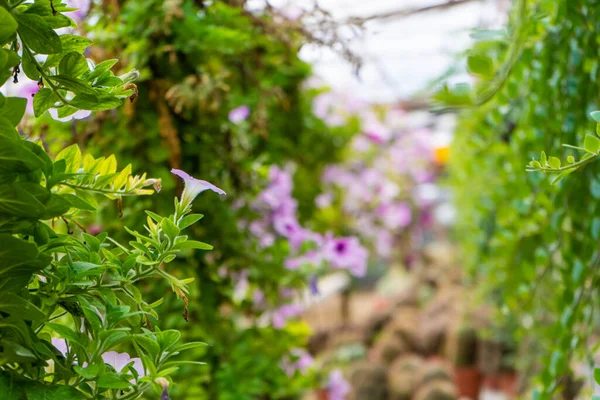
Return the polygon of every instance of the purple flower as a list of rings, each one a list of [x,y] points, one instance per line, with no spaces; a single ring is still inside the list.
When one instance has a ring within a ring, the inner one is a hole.
[[[244,270],[239,273],[234,275],[234,279],[237,278],[237,281],[234,288],[233,294],[233,298],[239,302],[240,302],[245,298],[249,290],[248,271]]]
[[[315,204],[320,208],[325,208],[330,206],[333,202],[333,197],[332,193],[328,192],[324,193],[322,193],[318,195],[315,199]]]
[[[366,137],[376,144],[382,144],[388,141],[391,136],[391,132],[388,127],[378,120],[378,118],[372,112],[368,112],[363,115],[363,131]]]
[[[306,230],[301,227],[295,216],[275,214],[273,218],[273,227],[275,231],[280,235],[288,239],[293,248],[297,249],[309,236]]]
[[[192,177],[184,171],[177,169],[172,169],[171,172],[184,180],[185,186],[181,198],[180,202],[184,205],[184,208],[192,203],[193,200],[202,192],[209,189],[221,195],[225,195],[226,194],[223,190],[212,184],[206,181],[197,179]]]
[[[65,0],[66,6],[73,8],[77,8],[77,10],[68,13],[71,18],[77,22],[83,20],[89,11],[91,2],[91,0]]]
[[[393,235],[387,230],[382,229],[377,231],[375,239],[375,249],[377,253],[380,257],[385,259],[391,255],[393,247],[394,241]]]
[[[103,227],[101,224],[94,223],[94,224],[89,225],[87,229],[87,233],[94,236],[102,232],[104,228]]]
[[[253,292],[252,296],[252,300],[255,306],[257,307],[261,307],[264,305],[265,301],[265,296],[263,291],[259,289],[255,289]]]
[[[52,344],[62,355],[66,357],[68,350],[68,348],[66,340],[61,338],[52,338],[51,340]]]
[[[329,396],[329,400],[344,400],[346,396],[350,391],[350,385],[345,379],[341,371],[336,369],[330,372],[329,379],[327,386]]]
[[[130,354],[124,353],[119,353],[114,351],[110,351],[102,354],[102,358],[106,364],[111,365],[117,372],[121,372],[125,366],[132,362],[133,362],[133,368],[137,371],[139,376],[144,376],[145,374],[142,362],[140,358],[131,358]]]
[[[272,316],[272,324],[274,328],[279,329],[284,327],[288,319],[298,316],[302,312],[302,308],[297,304],[287,304],[282,306],[275,310]]]
[[[30,115],[34,115],[33,102],[34,95],[39,91],[39,87],[37,82],[24,78],[22,82],[21,80],[17,85],[19,85],[17,95],[27,99],[26,113]]]
[[[299,256],[293,257],[288,258],[285,262],[285,267],[290,270],[295,270],[305,265],[313,265],[317,266],[321,263],[323,259],[322,252],[316,251],[310,251],[306,253]]]
[[[314,364],[314,359],[308,352],[303,349],[297,348],[291,350],[290,352],[294,360],[286,359],[283,363],[282,367],[288,376],[293,376],[297,370],[302,374],[305,374],[310,367]]]
[[[320,292],[318,286],[318,276],[315,274],[313,274],[310,279],[309,284],[310,289],[312,294],[315,295],[319,295]]]
[[[411,223],[412,217],[412,211],[409,205],[403,202],[393,204],[381,205],[377,210],[377,215],[386,227],[391,230],[407,227]]]
[[[347,269],[354,275],[358,277],[363,277],[366,273],[368,257],[368,252],[360,243],[357,237],[349,237],[335,238],[328,234],[323,247],[324,258],[331,263],[331,267],[338,268]]]
[[[247,119],[250,113],[250,110],[248,106],[244,105],[242,105],[230,111],[228,117],[231,123],[237,124]]]

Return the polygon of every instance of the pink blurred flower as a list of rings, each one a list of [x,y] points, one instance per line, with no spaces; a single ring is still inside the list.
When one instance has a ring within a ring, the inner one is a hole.
[[[290,351],[292,359],[286,359],[283,363],[282,367],[288,376],[293,376],[297,371],[304,375],[307,372],[309,368],[313,366],[314,360],[312,356],[308,352],[303,349],[295,348]]]
[[[67,6],[73,8],[77,8],[77,10],[67,13],[67,15],[77,22],[78,22],[84,19],[89,11],[91,3],[91,0],[64,0]]]
[[[244,105],[243,105],[231,110],[228,117],[231,123],[237,124],[247,119],[250,114],[250,110],[248,106]]]
[[[299,256],[293,257],[288,258],[285,262],[285,267],[291,270],[295,270],[305,265],[318,265],[322,262],[323,258],[322,252],[314,250],[316,251],[310,251],[306,253]]]
[[[249,289],[248,272],[247,270],[243,270],[237,274],[233,277],[238,281],[235,283],[233,294],[233,298],[239,302],[243,300],[246,296]]]
[[[407,227],[411,223],[412,217],[412,211],[410,205],[404,202],[400,202],[398,203],[381,205],[377,210],[377,214],[384,225],[389,229],[394,230],[394,229]]]
[[[299,305],[295,304],[287,304],[280,307],[273,312],[272,319],[272,324],[276,329],[280,329],[284,327],[288,319],[293,318],[302,313],[302,309]]]
[[[341,371],[336,369],[331,372],[329,376],[329,380],[327,386],[329,396],[329,400],[344,400],[349,392],[351,388],[349,384],[345,379]]]
[[[391,130],[384,124],[380,121],[374,113],[369,111],[370,112],[363,113],[363,134],[373,142],[377,144],[384,144],[391,138],[392,134]]]
[[[265,301],[265,296],[263,291],[259,289],[255,289],[253,292],[252,296],[252,300],[255,306],[257,307],[261,307],[264,305]]]
[[[324,208],[328,207],[332,204],[333,200],[333,196],[332,193],[328,192],[326,193],[322,193],[318,195],[315,199],[315,204],[320,208]]]
[[[100,224],[95,223],[90,225],[89,225],[87,229],[87,233],[94,236],[102,232],[103,230],[103,226]]]

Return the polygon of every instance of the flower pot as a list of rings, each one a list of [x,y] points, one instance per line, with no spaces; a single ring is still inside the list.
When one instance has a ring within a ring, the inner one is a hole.
[[[478,399],[482,381],[482,376],[478,368],[473,366],[474,367],[457,367],[455,370],[455,381],[458,397],[466,397],[472,400],[476,400]]]
[[[498,373],[493,375],[486,375],[483,380],[483,387],[492,391],[500,391],[502,387],[501,382],[501,377]]]
[[[516,398],[517,392],[517,374],[514,372],[507,372],[500,375],[500,385],[502,392],[509,396],[512,399]]]
[[[316,393],[316,396],[317,400],[329,400],[329,391],[326,389],[320,388],[322,389],[317,389],[315,393]]]

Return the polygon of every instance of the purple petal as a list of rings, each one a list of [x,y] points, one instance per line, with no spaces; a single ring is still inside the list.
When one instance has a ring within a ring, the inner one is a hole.
[[[227,194],[221,189],[209,182],[204,180],[200,180],[190,176],[190,175],[183,171],[178,169],[172,169],[171,172],[175,175],[183,179],[186,185],[195,196],[205,190],[209,189],[221,195]]]
[[[239,123],[247,119],[250,113],[250,110],[248,106],[244,105],[241,106],[236,108],[230,111],[229,116],[229,120],[233,123]]]
[[[318,279],[317,275],[312,275],[310,279],[309,285],[310,287],[311,293],[314,295],[319,295],[318,280]]]

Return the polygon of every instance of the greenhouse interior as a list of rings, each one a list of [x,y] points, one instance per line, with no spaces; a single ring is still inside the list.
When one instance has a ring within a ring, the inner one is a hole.
[[[600,0],[127,0],[0,0],[0,400],[514,400],[600,400],[600,296],[600,5]]]

